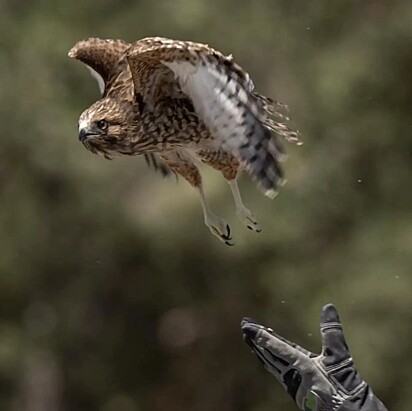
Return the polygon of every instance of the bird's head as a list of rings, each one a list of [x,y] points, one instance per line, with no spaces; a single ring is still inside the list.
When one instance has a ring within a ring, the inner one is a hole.
[[[128,123],[131,118],[131,105],[124,102],[120,102],[112,98],[106,97],[98,101],[82,113],[79,119],[79,139],[87,149],[94,153],[101,154],[108,158],[110,158],[127,143],[128,137]]]

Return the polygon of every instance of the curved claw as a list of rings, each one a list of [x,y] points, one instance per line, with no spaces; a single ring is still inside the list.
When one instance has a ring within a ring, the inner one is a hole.
[[[245,224],[247,228],[255,232],[260,233],[262,230],[257,220],[247,208],[243,207],[244,208],[238,208],[237,213],[237,215],[240,221]]]
[[[212,233],[214,235],[221,241],[225,243],[226,245],[233,246],[234,244],[231,233],[231,229],[229,225],[223,220],[214,215],[209,214],[205,220],[205,223]]]

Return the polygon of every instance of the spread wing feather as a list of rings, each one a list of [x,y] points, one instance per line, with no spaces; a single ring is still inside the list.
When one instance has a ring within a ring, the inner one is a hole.
[[[132,44],[127,53],[127,57],[136,89],[141,93],[145,102],[155,107],[157,98],[165,97],[175,94],[182,93],[191,100],[198,116],[205,124],[216,140],[220,141],[222,147],[239,159],[267,196],[273,198],[276,194],[276,189],[283,181],[283,174],[278,162],[285,158],[281,144],[271,135],[270,131],[277,131],[275,126],[269,122],[267,104],[253,92],[253,84],[248,75],[233,60],[205,45],[189,42],[177,41],[160,38],[147,38]]]
[[[76,43],[68,53],[69,57],[76,59],[87,65],[93,76],[98,82],[99,88],[103,93],[106,86],[116,72],[119,60],[124,54],[130,45],[122,40],[118,40],[94,38],[90,38]]]

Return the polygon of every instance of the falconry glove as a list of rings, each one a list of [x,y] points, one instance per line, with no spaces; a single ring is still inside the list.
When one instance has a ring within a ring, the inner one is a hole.
[[[320,324],[322,343],[322,353],[319,355],[312,353],[276,334],[272,330],[261,325],[248,318],[243,319],[241,325],[245,341],[252,349],[267,370],[282,384],[301,410],[308,411],[388,411],[382,402],[375,396],[367,383],[363,381],[356,369],[347,346],[337,310],[331,303],[322,307]]]

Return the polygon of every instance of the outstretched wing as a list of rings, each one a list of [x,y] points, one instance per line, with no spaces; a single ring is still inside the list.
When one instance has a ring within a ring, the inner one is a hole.
[[[86,64],[92,75],[97,81],[101,92],[103,95],[105,88],[116,73],[118,66],[119,59],[124,55],[129,46],[129,44],[122,40],[118,40],[94,38],[90,38],[79,42],[68,52],[69,57],[76,59]]]
[[[180,99],[182,94],[191,101],[199,117],[205,124],[213,136],[221,143],[223,148],[239,159],[267,196],[273,198],[276,194],[276,189],[283,181],[283,174],[278,162],[284,158],[284,153],[280,143],[271,136],[270,129],[275,130],[267,125],[268,112],[264,106],[264,102],[253,93],[253,85],[247,73],[232,60],[231,56],[227,57],[206,45],[189,42],[172,40],[161,38],[148,38],[133,43],[127,52],[127,58],[132,74],[136,92],[140,93],[145,105],[154,108],[158,100],[167,96]]]

